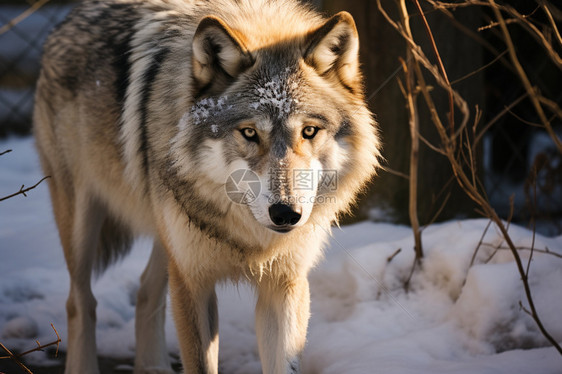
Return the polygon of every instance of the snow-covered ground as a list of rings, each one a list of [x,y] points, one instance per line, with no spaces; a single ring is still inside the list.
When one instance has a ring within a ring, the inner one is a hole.
[[[423,269],[415,271],[408,294],[402,288],[413,262],[413,242],[409,228],[387,224],[362,223],[337,229],[326,251],[326,259],[310,274],[312,309],[307,346],[303,359],[304,373],[491,373],[562,373],[562,358],[544,339],[529,316],[520,308],[519,303],[527,306],[521,282],[510,252],[500,249],[492,256],[503,240],[491,226],[471,268],[470,261],[487,224],[486,220],[449,221],[431,226],[423,232],[423,242],[426,253]],[[61,335],[63,350],[66,342],[65,301],[68,290],[68,277],[50,209],[47,185],[41,184],[26,197],[20,195],[0,203],[0,341],[10,348],[19,349],[33,347],[35,338],[45,343],[54,339],[50,324],[54,324]],[[113,357],[133,357],[134,303],[138,280],[149,254],[149,240],[139,240],[130,256],[110,269],[94,282],[94,291],[98,300],[98,348],[101,355]],[[253,293],[247,286],[219,286],[220,332],[220,364],[223,373],[260,373],[260,367],[253,327]],[[546,327],[558,341],[562,341],[562,258],[549,254],[535,253],[530,266],[530,281],[537,308]],[[0,197],[18,191],[21,185],[32,186],[42,177],[31,138],[0,140],[0,152],[9,148],[13,151],[0,157]],[[534,248],[562,254],[562,237],[550,238],[537,235]],[[512,225],[510,232],[518,247],[532,246],[532,232]],[[177,353],[177,341],[170,315],[167,325],[168,346],[171,353]],[[33,353],[28,359],[48,364],[42,353]],[[398,250],[402,250],[390,261],[386,259]],[[528,258],[529,251],[521,250],[522,257]]]

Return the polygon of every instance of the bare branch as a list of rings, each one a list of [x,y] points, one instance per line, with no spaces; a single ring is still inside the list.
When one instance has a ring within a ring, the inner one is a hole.
[[[521,101],[529,95],[526,91],[524,94],[519,97],[497,114],[495,115],[493,119],[488,122],[476,136],[473,143],[477,144],[479,143],[481,139],[484,135],[490,128],[496,122],[507,113],[515,106],[521,102]]]
[[[530,311],[523,305],[521,299],[519,302],[520,309],[524,311],[527,314],[532,317],[532,312]]]
[[[402,249],[400,248],[398,248],[394,253],[387,258],[387,263],[391,262],[394,258],[395,257],[400,253]]]
[[[420,140],[427,146],[435,152],[440,154],[446,156],[446,153],[440,148],[434,145],[428,140],[420,134],[418,134]]]
[[[409,217],[413,232],[415,244],[414,249],[417,261],[420,261],[423,257],[423,250],[420,227],[418,216],[417,200],[418,176],[419,144],[419,118],[415,94],[413,93],[414,77],[408,66],[412,64],[411,53],[408,52],[408,62],[401,60],[405,75],[406,86],[404,92],[409,113],[409,124],[411,137],[410,160],[409,185]],[[405,17],[402,20],[406,28],[409,28],[408,21]],[[404,10],[406,9],[405,0],[401,0],[401,4]]]
[[[533,250],[535,252],[550,255],[562,259],[562,255],[555,252],[553,252],[546,247],[544,248],[546,249],[540,249],[529,247],[528,247],[519,246],[515,248],[519,251],[529,251]],[[510,248],[508,247],[507,247],[500,246],[496,248],[499,250],[510,250]],[[490,246],[494,246],[491,244],[487,243],[483,243],[483,245]]]
[[[10,358],[27,373],[29,374],[33,374],[19,359],[17,355],[14,354],[7,348],[1,343],[0,342],[0,347],[6,352],[7,352],[9,356],[5,356],[1,358]]]
[[[543,110],[538,97],[538,93],[535,87],[532,86],[526,74],[517,57],[515,48],[503,17],[499,9],[496,5],[494,0],[489,0],[490,3],[495,16],[499,23],[513,64],[517,71],[519,77],[529,96],[542,123],[549,134],[555,143],[560,153],[562,153],[562,143],[554,131]]]
[[[388,167],[389,166],[383,166],[382,169],[387,172],[396,176],[403,178],[407,180],[409,179],[409,176],[406,174]]]
[[[406,40],[408,48],[414,57],[412,67],[416,77],[419,89],[429,110],[430,116],[443,145],[442,149],[450,163],[456,180],[467,196],[473,200],[480,208],[481,213],[492,221],[500,232],[512,254],[523,284],[531,315],[544,337],[562,354],[562,349],[544,327],[535,307],[526,271],[521,258],[508,232],[508,226],[504,223],[490,204],[479,180],[474,178],[473,174],[468,175],[464,166],[472,167],[473,156],[469,153],[468,158],[461,147],[456,147],[456,139],[462,137],[465,133],[465,126],[468,121],[469,113],[466,103],[450,86],[443,78],[438,68],[431,64],[415,41],[409,28],[392,20],[382,7],[381,1],[377,0],[377,4],[381,13],[388,21]],[[532,86],[519,62],[505,22],[500,11],[500,7],[492,0],[485,1],[467,0],[461,3],[450,4],[438,2],[442,6],[452,7],[478,5],[491,7],[499,24],[509,52],[510,59],[538,114],[542,123],[555,142],[558,148],[562,154],[562,144],[554,132],[541,106],[540,95],[536,89]],[[440,118],[423,73],[421,69],[421,65],[432,74],[438,84],[449,92],[453,92],[455,104],[460,108],[464,116],[462,125],[452,134],[448,134]],[[407,19],[408,15],[403,11],[400,18]],[[411,275],[405,285],[407,289]],[[470,144],[466,145],[470,150]],[[415,261],[412,272],[416,265]],[[551,59],[555,57],[550,54]]]
[[[39,0],[32,4],[28,9],[23,12],[17,17],[13,19],[9,22],[0,28],[0,35],[4,34],[16,25],[28,17],[51,0]]]
[[[562,46],[562,37],[558,29],[555,21],[546,3],[544,1],[541,5],[541,6],[549,21],[554,33],[559,44]]]
[[[448,88],[449,100],[449,123],[450,133],[453,134],[454,130],[454,101],[451,83],[450,83],[445,69],[432,32],[424,13],[420,5],[418,0],[413,0],[418,12],[422,18],[424,26],[432,47],[433,52],[437,60],[439,69],[442,76]]]
[[[47,177],[44,177],[38,182],[34,185],[30,187],[26,188],[24,187],[26,186],[22,185],[19,191],[10,195],[0,198],[0,201],[3,201],[13,197],[21,194],[27,197],[26,192],[27,192],[35,188],[46,179],[51,177],[49,176],[45,176]]]
[[[50,346],[56,345],[56,351],[55,356],[58,355],[58,351],[60,342],[62,341],[56,329],[51,322],[51,326],[57,338],[55,341],[42,345],[36,340],[37,347],[22,353],[18,354],[13,353],[6,347],[0,342],[0,346],[9,356],[1,356],[0,359],[11,359],[27,373],[29,374],[33,374],[21,361],[21,357],[22,357],[33,352],[40,351]]]
[[[473,253],[469,267],[471,267],[473,266],[478,252],[480,248],[483,244],[483,242],[485,235],[486,235],[489,228],[491,226],[492,220],[489,220],[484,231],[483,232],[481,237]]]
[[[476,70],[469,73],[460,78],[457,79],[452,82],[451,81],[451,85],[454,85],[475,75],[479,73],[495,63],[508,53],[507,49],[499,54],[493,59],[489,62]]]

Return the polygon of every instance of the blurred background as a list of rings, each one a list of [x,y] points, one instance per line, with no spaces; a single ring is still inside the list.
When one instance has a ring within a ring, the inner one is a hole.
[[[548,235],[562,235],[562,155],[542,122],[509,55],[508,47],[489,2],[468,0],[448,3],[420,0],[452,88],[466,101],[470,118],[459,146],[471,150],[470,172],[483,193],[501,217]],[[353,216],[345,217],[344,223],[365,219],[410,224],[409,204],[411,145],[410,119],[403,88],[405,83],[404,62],[410,62],[405,40],[387,19],[400,23],[400,2],[392,0],[323,0],[312,5],[329,15],[345,9],[355,17],[361,42],[360,56],[366,81],[365,95],[380,124],[383,142],[384,168],[357,205]],[[38,75],[42,45],[48,32],[71,10],[76,2],[60,0],[0,0],[0,137],[30,136],[34,86]],[[560,138],[562,131],[562,62],[561,55],[562,3],[539,0],[515,0],[507,2],[499,2],[519,61],[531,84],[540,95],[549,124]],[[437,150],[443,145],[421,95],[416,94],[420,136],[417,185],[417,216],[422,227],[433,222],[481,215],[476,205],[458,185],[447,158]],[[437,63],[426,28],[412,1],[406,1],[413,37],[431,63]],[[430,73],[426,77],[440,116],[445,122],[449,113],[448,92],[437,84]],[[461,114],[457,109],[456,120],[460,124]],[[466,153],[459,151],[460,159]]]

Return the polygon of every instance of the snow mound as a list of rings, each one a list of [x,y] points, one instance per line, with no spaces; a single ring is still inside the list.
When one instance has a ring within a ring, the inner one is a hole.
[[[33,319],[28,316],[19,316],[11,319],[7,321],[5,325],[3,326],[1,336],[5,339],[31,339],[35,337],[38,333],[38,328],[37,324],[34,319]]]
[[[478,245],[487,225],[487,220],[468,220],[434,225],[423,232],[425,256],[421,268],[415,269],[406,292],[405,284],[410,274],[414,259],[413,244],[410,229],[376,224],[363,224],[344,228],[340,239],[336,233],[325,263],[311,274],[313,305],[309,341],[305,357],[305,373],[360,373],[373,372],[373,366],[381,373],[448,373],[453,371],[461,373],[492,373],[529,372],[521,369],[521,361],[497,364],[499,353],[519,349],[528,349],[549,346],[533,320],[519,305],[529,309],[522,283],[511,253],[505,247],[501,236],[491,227]],[[562,342],[562,327],[559,321],[562,310],[562,258],[549,254],[534,252],[530,267],[530,281],[534,300],[544,325],[555,339]],[[510,232],[518,247],[526,247],[519,252],[526,266],[529,256],[533,232],[512,226]],[[553,348],[547,348],[551,354],[539,365],[541,373],[558,373],[562,364],[562,360]],[[561,238],[548,238],[536,236],[535,248],[562,254]],[[352,247],[357,237],[372,237],[370,244]],[[533,349],[526,354],[533,355],[543,350]]]
[[[519,274],[514,264],[510,263],[478,265],[471,268],[459,299],[451,311],[451,318],[475,340],[489,343],[495,351],[500,352],[520,348],[531,348],[549,345],[546,339],[539,333],[535,322],[526,311],[530,310]],[[556,314],[556,303],[561,308],[562,289],[556,285],[562,285],[562,269],[547,258],[536,258],[532,265],[530,282],[534,301],[539,311],[539,315],[555,339],[562,340],[562,329]],[[562,310],[558,307],[558,314]]]

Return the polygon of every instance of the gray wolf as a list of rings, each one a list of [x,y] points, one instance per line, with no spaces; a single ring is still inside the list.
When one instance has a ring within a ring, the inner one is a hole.
[[[126,253],[134,236],[153,235],[154,247],[137,295],[135,373],[171,373],[163,332],[165,298],[168,284],[184,370],[188,373],[218,373],[218,322],[215,283],[227,280],[251,282],[257,292],[256,333],[263,373],[296,373],[305,344],[310,302],[307,274],[319,258],[333,221],[353,203],[356,195],[378,169],[379,139],[375,122],[365,103],[358,60],[358,37],[353,18],[345,11],[326,19],[295,0],[231,0],[203,1],[165,0],[91,0],[78,5],[46,41],[36,93],[34,132],[44,173],[49,176],[50,194],[71,281],[67,305],[68,329],[66,373],[98,373],[95,336],[95,301],[90,284],[93,271],[100,271]],[[241,198],[228,186],[251,192]],[[337,186],[322,180],[328,175]],[[242,169],[243,177],[233,178]]]

